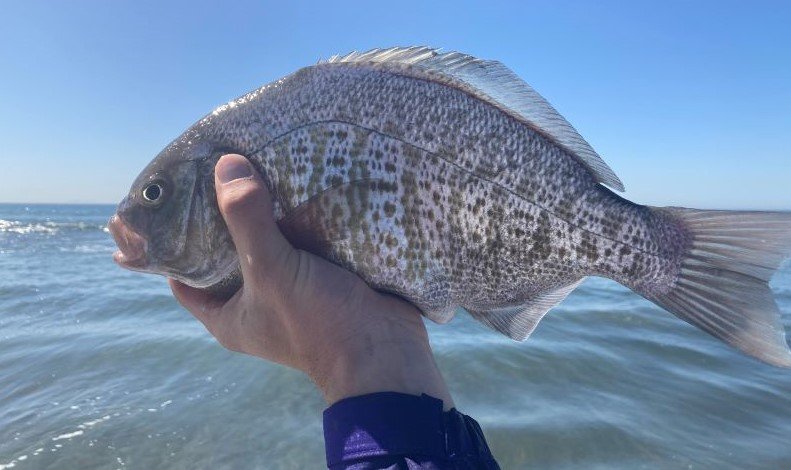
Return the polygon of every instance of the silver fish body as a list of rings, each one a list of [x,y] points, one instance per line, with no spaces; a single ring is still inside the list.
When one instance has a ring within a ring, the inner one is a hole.
[[[710,211],[640,206],[622,198],[603,185],[624,189],[617,177],[564,119],[532,89],[501,65],[456,53],[442,54],[427,48],[406,48],[347,55],[308,67],[219,108],[178,137],[140,175],[111,225],[122,252],[136,254],[120,261],[130,268],[172,276],[196,287],[233,290],[238,287],[238,261],[214,200],[212,167],[221,153],[245,154],[262,175],[273,195],[277,222],[292,243],[354,271],[373,287],[406,297],[435,322],[448,322],[460,305],[485,324],[515,339],[526,339],[543,316],[590,274],[614,279],[684,319],[749,354],[776,365],[791,366],[791,355],[766,281],[791,250],[791,217],[785,213]],[[141,195],[154,182],[170,197],[156,204],[146,203]]]

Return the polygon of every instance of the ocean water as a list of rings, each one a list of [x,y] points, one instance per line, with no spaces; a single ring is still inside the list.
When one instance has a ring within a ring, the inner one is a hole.
[[[295,371],[223,350],[172,298],[163,278],[127,272],[115,266],[110,257],[115,245],[103,227],[113,210],[111,206],[0,205],[0,468],[138,468],[142,469],[247,468],[323,468],[324,460],[320,415],[325,405],[309,381]],[[519,344],[480,326],[463,313],[447,326],[429,325],[434,351],[460,410],[478,419],[502,468],[791,468],[791,370],[777,369],[743,356],[611,281],[591,278],[546,317],[530,340]],[[791,270],[787,264],[772,282],[787,331],[791,331]]]

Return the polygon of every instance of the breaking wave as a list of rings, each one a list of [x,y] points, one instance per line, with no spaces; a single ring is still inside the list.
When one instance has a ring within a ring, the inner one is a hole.
[[[46,221],[26,222],[0,219],[0,233],[30,234],[35,233],[48,234],[53,235],[61,231],[101,231],[108,232],[106,225],[81,222],[60,222]]]

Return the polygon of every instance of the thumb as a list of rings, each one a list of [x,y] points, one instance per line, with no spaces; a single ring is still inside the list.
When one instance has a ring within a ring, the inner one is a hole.
[[[235,154],[221,156],[215,167],[215,185],[219,207],[234,242],[241,266],[243,277],[247,279],[259,279],[268,272],[277,272],[293,248],[280,231],[273,217],[273,207],[270,193],[259,175],[245,157]]]

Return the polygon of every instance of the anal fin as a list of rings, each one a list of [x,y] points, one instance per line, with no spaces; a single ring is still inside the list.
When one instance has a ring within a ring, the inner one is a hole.
[[[583,278],[565,286],[540,294],[522,304],[483,310],[467,310],[475,319],[515,340],[520,341],[527,339],[547,312],[563,300],[582,282]]]

